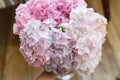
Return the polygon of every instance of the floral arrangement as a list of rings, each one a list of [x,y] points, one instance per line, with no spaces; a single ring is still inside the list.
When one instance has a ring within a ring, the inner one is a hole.
[[[15,34],[19,35],[20,41],[21,42],[20,47],[20,51],[28,63],[36,67],[44,67],[46,71],[51,72],[53,72],[62,76],[75,72],[79,73],[80,74],[88,74],[92,73],[99,63],[101,59],[101,55],[102,45],[105,41],[106,29],[107,20],[104,17],[97,13],[91,8],[87,8],[87,3],[83,0],[29,0],[24,4],[20,4],[16,10],[16,15],[15,17],[16,21],[14,24],[13,30],[14,34]]]

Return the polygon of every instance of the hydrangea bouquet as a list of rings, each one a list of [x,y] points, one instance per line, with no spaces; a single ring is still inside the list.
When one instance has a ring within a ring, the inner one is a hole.
[[[61,76],[64,76],[72,73],[75,72],[79,74],[88,74],[92,73],[99,63],[99,62],[101,58],[101,53],[102,45],[105,41],[106,29],[107,20],[102,16],[97,13],[91,8],[87,8],[87,3],[83,0],[29,0],[24,4],[20,4],[16,10],[16,15],[15,17],[16,21],[14,24],[13,30],[14,34],[15,34],[19,35],[20,41],[21,42],[20,47],[20,51],[28,63],[36,67],[44,67],[45,71],[52,72]]]

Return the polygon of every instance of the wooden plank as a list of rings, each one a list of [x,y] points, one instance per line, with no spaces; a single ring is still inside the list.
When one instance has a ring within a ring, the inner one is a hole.
[[[85,0],[88,4],[88,8],[94,8],[95,11],[101,14],[103,14],[103,10],[101,0]]]
[[[110,0],[102,0],[103,8],[105,16],[108,20],[109,22],[110,18]]]
[[[3,75],[4,65],[6,52],[7,47],[6,49],[8,41],[8,37],[10,26],[9,26],[11,22],[10,18],[11,20],[11,8],[8,9],[7,7],[6,9],[0,10],[0,80],[2,80]]]
[[[25,2],[27,0],[0,0],[0,8],[3,8],[13,6],[22,2]]]

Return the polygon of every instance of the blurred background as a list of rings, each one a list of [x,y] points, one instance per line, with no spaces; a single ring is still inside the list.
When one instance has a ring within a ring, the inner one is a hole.
[[[15,12],[15,8],[16,8],[18,4],[24,2],[23,0],[0,0],[0,80],[35,80],[37,76],[39,76],[43,70],[43,69],[40,68],[40,69],[35,68],[27,64],[27,63],[23,58],[23,57],[19,52],[19,44],[20,44],[18,36],[14,35],[12,29],[14,21]],[[120,80],[120,79],[116,77],[119,77],[120,73],[120,0],[86,0],[88,4],[88,7],[91,7],[95,9],[95,11],[99,12],[100,14],[104,14],[109,21],[107,27],[107,34],[106,41],[104,44],[103,49],[103,53],[102,60],[97,68],[93,74],[87,77],[83,80]],[[76,75],[75,75],[72,80],[80,80],[78,76]],[[10,6],[13,5],[15,6]]]

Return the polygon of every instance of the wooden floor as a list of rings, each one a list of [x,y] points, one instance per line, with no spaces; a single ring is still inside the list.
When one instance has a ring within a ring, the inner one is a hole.
[[[37,69],[27,64],[19,52],[19,41],[18,36],[13,35],[12,30],[12,25],[14,21],[13,19],[14,17],[14,9],[12,6],[11,8],[7,8],[3,10],[0,10],[0,80],[35,80],[35,78],[44,70],[40,69]],[[116,76],[120,75],[120,0],[110,0],[111,2],[111,20],[108,24],[107,31],[108,29],[108,35],[107,33],[106,41],[103,48],[103,53],[102,60],[100,64],[97,68],[95,72],[95,73],[90,76],[87,77],[83,80],[115,80]],[[103,12],[101,2],[100,0],[87,0],[87,1],[89,4],[89,6],[94,7],[95,10],[102,14]],[[78,76],[74,76],[72,80],[80,80]]]

